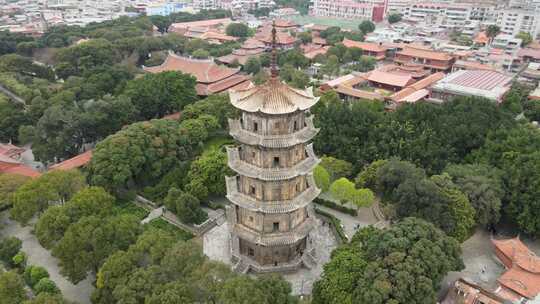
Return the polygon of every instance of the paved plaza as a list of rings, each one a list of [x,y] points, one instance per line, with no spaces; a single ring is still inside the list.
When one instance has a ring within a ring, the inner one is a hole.
[[[330,260],[330,255],[332,250],[337,247],[337,241],[328,224],[323,225],[322,220],[318,219],[314,229],[310,234],[316,252],[317,266],[311,269],[303,268],[295,272],[282,274],[284,278],[292,284],[292,291],[293,295],[310,294],[314,283],[320,276],[322,272],[322,266]],[[210,259],[222,262],[231,265],[230,235],[227,223],[223,223],[206,233],[203,237],[203,251]]]

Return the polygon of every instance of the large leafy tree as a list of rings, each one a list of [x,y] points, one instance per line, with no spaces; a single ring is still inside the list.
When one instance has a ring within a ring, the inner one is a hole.
[[[166,114],[182,110],[184,106],[192,103],[198,98],[195,89],[196,81],[194,77],[180,72],[163,72],[155,74],[147,74],[143,77],[132,80],[128,82],[124,93],[131,98],[133,104],[139,113],[139,118],[144,119],[159,118]]]
[[[226,31],[227,35],[233,36],[236,37],[246,37],[250,34],[249,28],[246,24],[242,23],[232,23],[227,26]]]
[[[225,153],[216,149],[205,153],[194,161],[192,163],[189,171],[187,177],[190,182],[186,186],[186,190],[195,196],[200,200],[205,200],[210,195],[225,195],[225,176],[232,174],[227,164],[227,158]]]
[[[96,273],[107,258],[111,254],[118,250],[125,250],[136,240],[141,228],[137,217],[130,215],[121,215],[119,216],[105,218],[96,216],[91,216],[85,217],[76,223],[70,226],[62,238],[56,245],[53,250],[53,255],[60,259],[61,272],[69,278],[72,282],[77,283],[85,278],[89,271]]]
[[[36,236],[42,246],[46,248],[51,248],[55,243],[61,239],[68,228],[82,218],[86,216],[96,215],[102,217],[109,215],[115,201],[113,197],[102,188],[98,187],[89,187],[77,192],[64,206],[53,206],[46,210],[40,217],[35,226],[35,230]]]
[[[504,193],[502,181],[502,172],[488,165],[474,164],[476,165],[450,165],[445,170],[451,177],[453,181],[468,198],[476,212],[476,220],[478,224],[485,226],[496,224],[499,220]]]
[[[210,115],[216,117],[218,121],[222,128],[226,128],[228,125],[228,119],[237,117],[239,114],[237,109],[233,107],[229,100],[228,95],[224,94],[216,94],[208,97],[202,100],[196,101],[195,103],[187,105],[182,112],[181,120],[193,119],[197,119],[203,115]]]
[[[359,25],[359,30],[363,32],[365,34],[373,32],[375,29],[375,24],[372,22],[368,20],[363,20]]]
[[[353,168],[352,164],[346,161],[329,156],[322,156],[320,165],[326,169],[330,175],[332,181],[339,179],[343,177],[348,177],[352,175]]]
[[[23,302],[26,298],[26,292],[24,288],[24,283],[21,277],[14,271],[7,272],[0,273],[0,304],[19,304]]]
[[[16,220],[24,224],[28,222],[36,213],[46,210],[50,205],[57,204],[62,204],[69,200],[74,194],[86,186],[85,178],[78,170],[72,170],[68,171],[52,171],[26,183],[15,191],[12,197],[13,201],[13,207],[11,210],[11,216]]]
[[[160,230],[150,229],[139,236],[139,240],[125,251],[119,251],[109,257],[100,270],[97,276],[96,289],[92,297],[93,303],[100,304],[121,302],[126,303],[177,303],[181,302],[194,303],[295,303],[290,297],[290,285],[282,279],[275,277],[257,279],[233,273],[227,266],[218,262],[208,261],[202,252],[201,247],[190,242],[178,241],[170,234]]]
[[[70,76],[77,75],[81,75],[92,72],[95,69],[107,66],[111,66],[118,62],[119,57],[112,43],[104,39],[93,39],[86,42],[66,48],[61,49],[56,56],[57,63],[56,68],[57,75],[61,78],[67,79]]]
[[[168,194],[164,201],[165,205],[171,212],[175,213],[182,222],[189,224],[199,224],[207,218],[206,214],[201,208],[199,200],[194,196],[189,193],[187,193],[175,188],[170,189]]]
[[[459,244],[456,240],[447,236],[433,225],[425,221],[414,218],[407,218],[388,228],[381,230],[373,227],[369,227],[359,230],[353,238],[350,244],[343,245],[332,253],[331,261],[324,268],[324,272],[320,281],[315,284],[313,295],[313,302],[318,304],[327,303],[432,303],[436,301],[436,295],[440,282],[449,271],[457,271],[465,268],[460,257],[461,251]]]
[[[165,120],[155,120],[133,124],[115,134],[108,137],[97,145],[89,166],[91,183],[111,190],[130,189],[137,185],[143,186],[155,183],[174,166],[179,162],[192,159],[199,149],[199,144],[207,138],[210,131],[217,127],[217,119],[204,115],[198,119],[188,119],[179,124],[177,121]]]
[[[0,209],[4,206],[12,204],[12,197],[15,192],[23,185],[31,179],[28,177],[16,174],[10,174],[6,173],[4,174],[0,174]]]

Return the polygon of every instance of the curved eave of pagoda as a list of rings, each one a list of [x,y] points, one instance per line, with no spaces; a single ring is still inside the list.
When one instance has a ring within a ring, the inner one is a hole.
[[[262,168],[246,162],[241,159],[238,147],[227,147],[228,161],[228,165],[232,170],[241,175],[261,180],[268,181],[286,180],[311,173],[314,168],[320,163],[320,159],[317,158],[313,150],[313,145],[309,144],[306,148],[308,157],[291,167],[281,168]]]
[[[298,131],[290,134],[282,135],[264,135],[251,132],[242,128],[240,120],[236,119],[228,119],[229,125],[230,135],[236,140],[241,143],[254,146],[259,146],[267,148],[286,148],[311,141],[318,133],[319,129],[314,127],[313,120],[313,116],[306,117],[306,126]]]
[[[314,96],[312,86],[303,90],[293,88],[277,80],[271,80],[264,84],[240,90],[229,89],[229,95],[231,103],[234,107],[242,111],[253,113],[260,113],[270,115],[276,115],[291,114],[300,111],[306,111],[316,104],[320,98]]]
[[[317,188],[312,174],[307,176],[308,188],[291,200],[269,201],[261,201],[254,198],[239,191],[238,187],[237,178],[236,176],[226,176],[227,198],[233,204],[245,209],[255,212],[259,212],[271,214],[283,214],[292,212],[307,206],[320,194],[321,190]]]
[[[277,246],[294,244],[307,237],[309,233],[313,228],[315,223],[312,215],[292,230],[288,232],[267,233],[261,233],[246,227],[238,223],[233,226],[233,232],[239,237],[252,243],[264,246]]]

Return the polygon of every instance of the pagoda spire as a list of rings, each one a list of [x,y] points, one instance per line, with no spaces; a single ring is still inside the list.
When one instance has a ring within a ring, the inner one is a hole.
[[[274,18],[272,25],[272,40],[271,61],[271,77],[276,79],[279,75],[279,71],[277,65],[277,42],[276,35],[277,37],[276,24],[275,20]]]

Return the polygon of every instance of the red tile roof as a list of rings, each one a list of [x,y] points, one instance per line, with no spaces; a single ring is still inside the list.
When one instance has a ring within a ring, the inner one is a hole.
[[[392,86],[400,87],[404,87],[414,82],[413,78],[409,75],[399,75],[386,72],[378,70],[373,70],[368,77],[369,81],[375,82]]]
[[[176,113],[169,114],[162,117],[162,119],[177,120],[179,120],[181,116],[181,112],[174,112]]]
[[[517,53],[517,56],[521,58],[524,57],[529,57],[538,60],[540,59],[540,49],[526,48],[521,48],[523,49],[519,49]]]
[[[390,96],[390,100],[391,99],[396,102],[410,102],[415,99],[422,98],[417,95],[413,95],[417,92],[423,90],[429,86],[444,78],[445,74],[441,72],[437,72],[427,77],[412,84]],[[421,93],[417,93],[420,95],[424,95],[425,98],[424,91]]]
[[[210,84],[205,88],[206,92],[207,93],[202,95],[208,95],[222,92],[226,91],[226,90],[244,82],[248,82],[250,80],[249,79],[246,75],[242,75],[238,74],[214,83]]]
[[[529,299],[535,298],[540,292],[540,258],[531,251],[516,236],[516,238],[504,240],[492,240],[493,243],[497,250],[496,253],[509,270],[502,275],[498,280],[501,285]],[[499,254],[503,254],[502,258]]]
[[[229,18],[224,18],[220,19],[214,19],[198,21],[186,22],[178,23],[174,23],[169,27],[169,31],[172,31],[180,29],[187,29],[193,27],[213,27],[227,24],[232,22],[233,21]]]
[[[49,169],[52,170],[69,170],[82,167],[88,164],[90,161],[92,157],[92,150],[89,150],[72,158],[68,159],[64,161],[51,166]]]
[[[324,45],[328,44],[327,43],[326,39],[319,37],[313,37],[312,39],[312,43],[317,44]]]
[[[22,164],[19,164],[5,168],[0,168],[0,173],[16,174],[34,178],[41,176],[41,173],[32,168]]]
[[[347,47],[350,48],[354,47],[359,48],[365,51],[374,52],[384,52],[388,49],[387,48],[383,46],[376,43],[373,43],[356,41],[345,38],[342,43]]]
[[[196,77],[198,82],[208,84],[222,80],[236,74],[240,71],[240,68],[229,68],[225,66],[221,66],[214,63],[213,60],[201,60],[183,57],[170,53],[169,54],[164,63],[158,66],[150,67],[143,67],[144,70],[151,73],[158,73],[166,71],[182,71],[180,72],[191,74]]]
[[[14,145],[10,143],[5,144],[1,143],[0,144],[0,155],[3,155],[9,157],[18,157],[18,156],[26,151],[26,149]]]
[[[327,53],[327,52],[330,48],[330,46],[325,46],[323,47],[309,51],[310,52],[304,53],[304,55],[305,57],[311,59],[315,58],[317,55],[321,54],[323,55]]]
[[[395,54],[401,55],[418,58],[422,58],[434,60],[447,61],[451,60],[452,58],[449,54],[445,52],[441,52],[430,50],[416,48],[410,47],[404,47],[402,51],[399,51]]]

